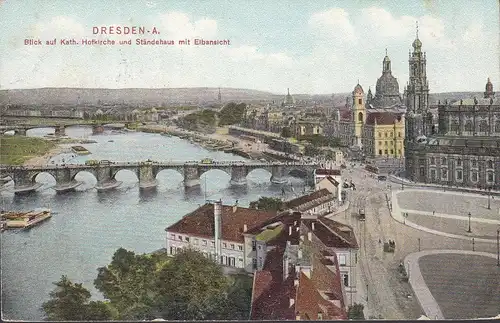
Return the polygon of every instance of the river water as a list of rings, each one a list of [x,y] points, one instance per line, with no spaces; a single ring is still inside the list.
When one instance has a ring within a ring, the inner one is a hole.
[[[230,175],[222,171],[214,170],[201,175],[201,187],[185,190],[180,173],[172,170],[161,171],[157,177],[159,184],[157,190],[149,193],[140,192],[136,175],[129,171],[119,171],[116,177],[123,184],[114,190],[98,193],[93,187],[97,181],[90,173],[82,172],[75,178],[83,183],[76,191],[61,195],[49,187],[56,185],[52,175],[44,173],[38,175],[35,180],[44,184],[36,193],[22,197],[15,196],[9,189],[1,191],[2,209],[26,211],[41,207],[50,207],[54,213],[52,218],[27,231],[5,231],[1,235],[2,318],[20,320],[42,320],[44,315],[40,308],[43,302],[49,300],[49,293],[54,287],[53,282],[58,281],[63,273],[75,282],[81,283],[92,292],[93,298],[102,299],[102,295],[92,286],[97,274],[97,268],[109,264],[113,253],[120,247],[139,253],[152,252],[165,246],[165,228],[195,209],[207,199],[222,199],[224,204],[233,204],[237,199],[240,206],[245,206],[262,196],[282,196],[283,188],[287,199],[302,193],[305,188],[302,179],[290,178],[290,183],[282,186],[269,183],[271,174],[264,170],[255,170],[247,176],[247,186],[230,186]],[[115,161],[167,160],[178,161],[200,160],[207,157],[216,160],[246,160],[236,155],[210,151],[182,139],[138,132],[123,133],[109,132],[93,136],[90,127],[70,127],[65,130],[69,137],[93,139],[99,143],[81,145],[91,151],[92,155],[72,157],[69,153],[52,158],[55,163],[83,163],[88,159],[105,159]],[[41,136],[52,133],[54,129],[34,129],[27,132],[29,136]]]

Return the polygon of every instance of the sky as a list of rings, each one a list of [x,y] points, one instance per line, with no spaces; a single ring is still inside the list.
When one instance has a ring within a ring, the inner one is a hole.
[[[416,36],[416,22],[427,59],[427,73],[431,92],[482,91],[489,76],[496,90],[500,89],[500,12],[498,0],[457,0],[435,1],[402,0],[384,1],[352,0],[343,1],[257,0],[184,0],[150,0],[106,1],[90,0],[56,1],[0,0],[0,88],[7,89],[54,87],[119,88],[229,87],[254,89],[280,94],[290,88],[291,93],[326,94],[352,91],[358,80],[365,90],[373,89],[381,72],[386,49],[392,63],[392,73],[398,79],[401,93],[408,79],[408,53]],[[135,45],[136,38],[174,40],[201,38],[207,40],[230,39],[230,45],[215,46],[159,45]],[[160,34],[132,35],[93,35],[93,26],[143,26],[148,30],[155,28]],[[60,39],[94,39],[131,40],[133,45],[60,45]],[[44,45],[24,45],[25,39],[40,39]],[[45,40],[57,40],[56,46],[45,45]]]

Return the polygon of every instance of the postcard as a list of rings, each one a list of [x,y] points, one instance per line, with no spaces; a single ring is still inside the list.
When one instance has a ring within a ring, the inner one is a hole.
[[[0,2],[0,156],[2,319],[22,321],[307,320],[426,320],[500,318],[500,76],[499,1],[474,1],[292,1],[77,0],[16,1],[5,0]]]

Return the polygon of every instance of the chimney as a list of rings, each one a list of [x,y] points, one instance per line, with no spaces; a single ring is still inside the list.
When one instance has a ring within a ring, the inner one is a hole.
[[[290,307],[294,306],[295,302],[296,301],[292,298],[289,299],[289,305],[290,303],[289,307]]]
[[[312,231],[316,230],[315,229],[315,222],[312,222]]]
[[[299,280],[297,279],[294,280],[294,285],[295,287],[299,285]]]
[[[289,226],[289,236],[293,235],[292,234],[292,226]]]
[[[243,228],[243,232],[247,232],[247,224],[244,224]]]
[[[310,230],[308,233],[308,240],[311,241],[312,241],[312,233]]]
[[[300,314],[298,311],[296,314],[296,319],[295,320],[299,321],[301,319]]]
[[[319,311],[318,314],[318,320],[322,320],[323,318],[323,314],[322,316],[323,313]]]
[[[234,206],[233,204],[232,212],[235,213],[236,212],[238,207],[237,202]]]
[[[215,249],[216,259],[219,259],[220,253],[220,244],[221,226],[222,206],[222,202],[220,201],[215,201],[214,204],[214,233]]]

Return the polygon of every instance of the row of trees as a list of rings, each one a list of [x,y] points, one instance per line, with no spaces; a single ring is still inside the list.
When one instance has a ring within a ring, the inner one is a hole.
[[[239,320],[248,319],[252,288],[252,278],[244,274],[225,276],[220,265],[194,250],[184,250],[170,258],[163,255],[137,255],[120,247],[115,253],[109,266],[99,268],[97,277],[94,282],[95,288],[102,293],[106,301],[92,301],[90,292],[80,284],[71,282],[66,276],[62,276],[61,280],[55,283],[55,288],[50,294],[51,299],[42,305],[48,320],[151,320],[157,318],[168,320],[225,320],[234,319]]]

